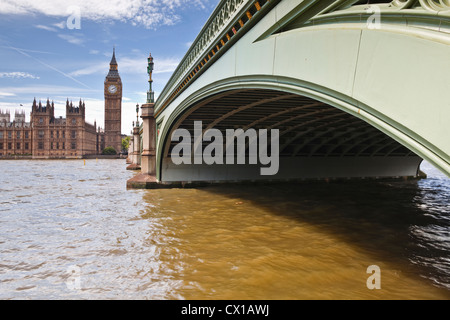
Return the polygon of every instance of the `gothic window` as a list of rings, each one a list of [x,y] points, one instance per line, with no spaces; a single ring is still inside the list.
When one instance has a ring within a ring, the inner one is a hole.
[[[17,133],[17,139],[20,139],[20,131],[17,131],[16,135]]]
[[[25,150],[28,150],[29,148],[29,143],[26,142],[25,145]]]
[[[37,133],[39,134],[39,138],[44,138],[44,132],[45,131],[41,130]]]
[[[38,148],[39,150],[43,150],[44,148],[44,143],[42,142],[38,142]]]
[[[17,143],[16,148],[16,149],[20,149],[20,143]]]
[[[55,137],[54,136],[53,131],[51,131],[50,134],[51,138]]]
[[[74,140],[76,137],[76,132],[74,129],[71,133],[71,136]]]
[[[71,149],[74,150],[76,149],[76,144],[77,143],[73,142],[71,144]]]
[[[11,139],[12,137],[12,132],[10,131],[8,131],[8,139]]]
[[[11,150],[12,148],[12,143],[8,143],[8,149]]]
[[[44,121],[43,118],[39,118],[39,122],[41,125]]]
[[[3,139],[3,131],[0,131],[0,139]],[[1,148],[0,147],[0,149],[1,149]]]
[[[72,124],[75,125],[76,123],[76,119],[72,119]]]
[[[25,131],[25,138],[28,139],[29,137],[29,132],[27,131]]]

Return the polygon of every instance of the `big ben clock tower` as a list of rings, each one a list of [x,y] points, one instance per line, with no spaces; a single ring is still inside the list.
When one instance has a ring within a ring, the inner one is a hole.
[[[121,117],[122,95],[122,83],[118,71],[118,65],[115,56],[115,49],[113,49],[113,55],[110,64],[109,74],[106,77],[104,84],[105,108],[105,147],[112,147],[119,153],[121,150]]]

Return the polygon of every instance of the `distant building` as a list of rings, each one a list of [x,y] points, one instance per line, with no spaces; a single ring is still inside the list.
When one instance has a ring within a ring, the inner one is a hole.
[[[11,122],[9,112],[0,111],[0,157],[7,155],[13,155],[17,154],[24,155],[32,155],[32,129],[30,123],[25,122],[25,111],[15,111],[15,120]]]
[[[30,122],[25,122],[25,111],[16,111],[14,119],[11,123],[11,114],[7,111],[0,111],[0,158],[19,156],[29,156],[35,159],[60,159],[81,158],[88,155],[101,154],[105,147],[113,147],[118,154],[122,149],[121,120],[122,92],[122,83],[119,74],[114,49],[109,72],[104,82],[105,94],[105,130],[96,127],[96,123],[90,124],[85,121],[85,103],[80,99],[78,106],[66,100],[66,116],[57,118],[54,113],[55,109],[54,102],[47,101],[45,105],[34,99],[30,116]]]
[[[32,156],[33,159],[60,159],[81,158],[87,155],[93,155],[101,153],[104,147],[104,133],[100,128],[96,129],[96,124],[92,125],[85,121],[85,103],[80,100],[78,106],[74,106],[72,102],[66,101],[66,117],[55,117],[54,110],[54,103],[48,100],[44,106],[40,100],[38,104],[35,98],[32,105],[31,117],[30,122],[25,122],[25,112],[16,112],[14,121],[12,123],[8,112],[0,112],[0,157],[23,156]]]

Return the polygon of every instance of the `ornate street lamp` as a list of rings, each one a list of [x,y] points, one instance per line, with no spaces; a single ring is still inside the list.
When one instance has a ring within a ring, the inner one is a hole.
[[[154,93],[152,89],[152,82],[153,82],[152,78],[152,74],[154,66],[153,58],[150,53],[149,57],[148,58],[148,64],[147,71],[149,75],[149,81],[148,79],[149,85],[149,90],[147,93],[147,103],[154,103]]]
[[[137,104],[136,107],[136,127],[139,127],[139,104]]]

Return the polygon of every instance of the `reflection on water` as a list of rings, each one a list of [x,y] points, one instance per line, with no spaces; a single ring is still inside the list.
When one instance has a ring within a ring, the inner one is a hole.
[[[2,182],[0,189],[0,299],[319,299],[450,299],[450,180],[429,166],[424,168],[430,178],[420,181],[371,181],[289,184],[258,186],[215,186],[193,189],[145,190],[125,190],[126,180],[135,173],[125,171],[124,161],[90,160],[85,164],[81,161],[2,161]],[[381,290],[370,290],[366,287],[367,269],[372,264],[381,268]]]

